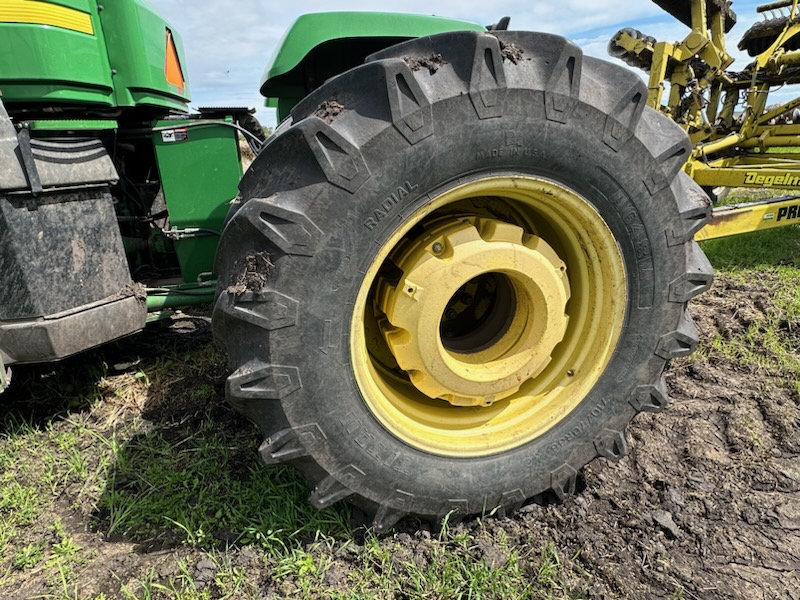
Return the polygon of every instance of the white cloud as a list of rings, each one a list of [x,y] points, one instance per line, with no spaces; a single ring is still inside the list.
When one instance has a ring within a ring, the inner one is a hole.
[[[164,16],[182,37],[194,106],[224,106],[243,105],[257,107],[259,117],[266,125],[274,125],[274,113],[263,106],[263,99],[258,92],[261,77],[283,33],[298,16],[305,13],[335,10],[376,10],[373,0],[294,0],[290,10],[276,8],[277,3],[260,0],[240,0],[234,3],[217,0],[150,0],[150,4]],[[590,55],[606,58],[606,42],[620,27],[634,27],[660,40],[675,41],[684,37],[688,30],[654,4],[645,0],[600,0],[589,3],[584,0],[538,1],[511,0],[492,3],[481,0],[389,0],[380,4],[381,11],[429,14],[458,18],[485,24],[496,22],[502,16],[510,15],[512,28],[562,34],[576,42]],[[734,3],[739,20],[728,43],[728,50],[738,57],[736,66],[744,66],[747,57],[736,49],[736,43],[748,26],[758,18],[755,12],[756,1],[748,0]]]

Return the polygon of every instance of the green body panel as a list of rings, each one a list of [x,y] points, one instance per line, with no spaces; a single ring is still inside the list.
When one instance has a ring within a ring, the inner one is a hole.
[[[182,90],[167,82],[165,74],[166,48],[166,29],[170,31],[176,47],[184,78],[187,79],[182,43],[179,34],[173,29],[143,0],[119,0],[104,3],[100,17],[107,42],[109,63],[114,73],[117,106],[146,105],[164,107],[184,111],[190,99],[188,85]]]
[[[118,128],[118,122],[110,119],[80,120],[71,120],[58,119],[54,120],[41,120],[29,121],[28,126],[32,132],[54,132],[59,134],[77,132],[94,132],[106,130],[114,130]]]
[[[176,232],[175,248],[184,281],[191,282],[209,278],[219,237],[211,232],[221,232],[230,202],[238,193],[238,183],[242,174],[236,130],[221,124],[206,124],[188,119],[156,122],[156,127],[170,129],[154,132],[153,140],[164,197],[169,212],[171,229]],[[208,231],[192,232],[193,227]],[[191,230],[183,235],[183,230]]]
[[[98,0],[38,0],[42,6],[65,7],[77,14],[88,15],[91,21],[91,33],[46,24],[9,22],[8,9],[0,5],[0,87],[5,105],[11,109],[16,105],[52,105],[89,104],[101,107],[151,107],[164,111],[185,111],[189,100],[188,86],[181,90],[167,82],[165,74],[166,46],[166,30],[170,28],[185,78],[185,64],[180,38],[159,15],[152,10],[145,0],[117,0],[103,4],[102,10],[98,10]]]
[[[58,104],[75,102],[97,104],[110,106],[114,104],[113,82],[105,46],[105,42],[95,0],[62,0],[56,4],[90,14],[94,34],[88,34],[64,28],[35,24],[0,22],[0,87],[5,105],[11,105],[16,102]]]
[[[485,27],[471,22],[426,15],[372,12],[330,12],[301,15],[293,24],[281,40],[262,78],[261,93],[267,97],[267,106],[277,107],[279,120],[285,118],[292,107],[315,87],[334,74],[340,73],[361,63],[368,54],[408,39],[452,31],[465,30],[484,31]]]

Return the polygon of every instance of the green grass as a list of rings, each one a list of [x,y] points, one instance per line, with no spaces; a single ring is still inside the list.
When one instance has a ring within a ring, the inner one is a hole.
[[[794,225],[786,227],[777,228],[702,242],[702,247],[717,270],[728,272],[750,272],[763,270],[772,271],[784,266],[800,269],[800,226]],[[734,203],[741,202],[741,199],[733,198]]]
[[[523,546],[511,547],[501,530],[493,533],[479,527],[477,532],[443,530],[438,536],[431,536],[410,545],[404,538],[382,539],[369,535],[356,553],[355,564],[350,565],[344,590],[337,590],[326,583],[327,575],[341,566],[341,562],[326,541],[285,556],[276,566],[275,573],[278,580],[290,583],[279,588],[284,593],[301,597],[324,597],[338,600],[368,598],[448,599],[452,598],[501,599],[511,598],[541,600],[579,598],[569,581],[591,579],[573,561],[563,562],[553,544],[540,549]]]
[[[754,293],[768,297],[770,305],[758,317],[748,324],[746,329],[729,337],[718,335],[710,340],[701,340],[701,344],[708,346],[743,365],[772,373],[789,382],[800,392],[800,354],[797,349],[800,338],[800,225],[781,228],[707,241],[701,245],[717,271],[719,278],[725,278],[729,285],[755,289]]]
[[[448,526],[422,540],[418,556],[403,550],[409,544],[392,537],[380,538],[351,530],[347,505],[317,512],[307,501],[309,488],[297,471],[288,468],[264,469],[256,452],[261,437],[253,426],[227,406],[222,399],[223,359],[207,338],[190,350],[167,348],[139,361],[125,372],[113,375],[104,355],[16,374],[22,383],[0,409],[0,595],[30,588],[32,597],[89,600],[131,599],[188,600],[262,597],[265,584],[277,597],[364,598],[576,598],[589,578],[572,560],[560,561],[556,547],[510,546],[501,532]],[[120,547],[129,548],[120,564],[107,561]],[[70,389],[60,389],[56,382],[63,378]],[[103,584],[98,584],[96,570],[101,569]]]
[[[64,523],[74,519],[108,542],[134,542],[147,549],[192,547],[199,555],[232,546],[257,548],[266,556],[284,556],[318,536],[343,536],[349,532],[349,512],[342,506],[318,512],[307,503],[308,488],[301,476],[293,469],[264,470],[256,452],[260,438],[254,427],[221,402],[219,386],[225,373],[222,358],[208,339],[191,351],[163,352],[143,361],[131,372],[110,376],[107,365],[91,360],[19,373],[23,385],[10,392],[0,414],[0,590],[12,588],[33,572],[41,573],[51,597],[83,597],[75,571],[90,562],[102,544],[83,545]],[[185,583],[192,578],[185,573],[150,586],[158,597],[193,597]],[[219,589],[239,589],[243,575],[240,568],[216,569]]]
[[[268,471],[260,465],[256,452],[257,440],[252,430],[231,433],[219,427],[219,422],[210,415],[204,415],[197,424],[172,430],[141,434],[131,439],[116,453],[114,469],[108,475],[106,488],[98,503],[100,511],[98,522],[110,536],[119,535],[169,543],[177,542],[207,549],[215,548],[225,543],[256,544],[269,552],[280,552],[288,540],[310,536],[319,530],[333,535],[344,531],[348,524],[342,510],[316,511],[306,506],[307,487],[295,470],[283,469]]]

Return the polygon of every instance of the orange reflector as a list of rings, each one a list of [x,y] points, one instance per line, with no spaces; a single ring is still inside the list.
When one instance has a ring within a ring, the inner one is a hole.
[[[167,82],[178,88],[178,93],[182,95],[185,87],[185,80],[183,76],[177,51],[170,30],[166,28],[166,45],[165,68],[165,73]]]

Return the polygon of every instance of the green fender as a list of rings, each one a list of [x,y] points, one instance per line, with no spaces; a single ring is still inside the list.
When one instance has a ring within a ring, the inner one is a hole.
[[[283,120],[295,104],[329,78],[361,64],[368,55],[392,45],[409,39],[446,32],[463,30],[484,31],[485,27],[471,22],[425,15],[372,12],[327,12],[302,15],[296,20],[279,43],[262,78],[260,92],[267,98],[266,106],[278,108],[278,121]]]

